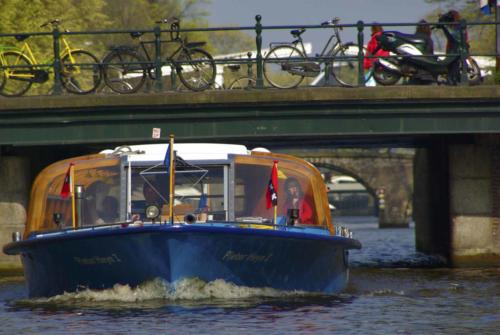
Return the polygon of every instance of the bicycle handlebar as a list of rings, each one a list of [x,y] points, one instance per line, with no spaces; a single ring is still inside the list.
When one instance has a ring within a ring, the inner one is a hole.
[[[169,23],[174,24],[179,24],[180,22],[179,18],[175,17],[171,17],[169,18],[164,18],[157,21],[155,21],[155,23],[160,24],[165,24]]]
[[[332,19],[321,23],[322,26],[328,26],[333,25],[333,26],[337,25],[340,20],[340,18],[336,17]]]
[[[61,22],[61,20],[59,19],[54,19],[50,20],[46,22],[39,26],[42,28],[48,26],[49,24],[53,27],[55,28],[58,27]]]

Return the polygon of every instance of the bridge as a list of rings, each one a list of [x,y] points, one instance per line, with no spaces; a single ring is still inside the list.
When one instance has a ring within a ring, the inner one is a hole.
[[[392,153],[388,151],[382,153],[369,150],[358,150],[352,153],[316,149],[305,151],[293,151],[294,155],[301,157],[319,168],[324,168],[350,175],[365,187],[367,192],[376,200],[379,211],[379,228],[408,227],[413,203],[413,153]]]
[[[0,195],[0,211],[9,215],[2,215],[0,226],[6,230],[23,223],[31,180],[42,167],[55,160],[121,144],[163,141],[173,132],[179,142],[198,141],[243,143],[251,146],[265,146],[275,150],[309,148],[368,147],[411,147],[417,149],[413,166],[413,215],[415,219],[418,251],[442,254],[454,265],[488,263],[498,264],[500,260],[500,203],[499,185],[500,175],[500,103],[500,86],[466,86],[448,87],[426,86],[395,86],[391,87],[363,88],[320,87],[289,90],[266,89],[233,91],[178,92],[126,95],[46,96],[0,99],[0,183],[3,189]],[[342,167],[365,182],[370,190],[376,190],[383,182],[371,180],[364,170],[375,169],[366,163],[355,167],[337,159],[329,159],[306,155],[309,160],[330,167]],[[388,200],[380,222],[395,223],[407,204]],[[396,187],[401,175],[393,170],[386,170],[396,183],[392,193],[397,189],[406,191],[406,187]],[[153,138],[153,134],[161,134],[160,139]]]
[[[187,92],[171,92],[156,94],[69,96],[39,96],[0,99],[0,145],[52,145],[84,143],[152,142],[152,128],[159,128],[164,139],[172,132],[182,141],[228,141],[268,143],[301,141],[331,143],[382,142],[394,144],[400,142],[420,143],[428,140],[430,135],[494,133],[500,131],[500,115],[498,111],[500,86],[452,87],[420,86],[393,86],[395,87],[355,88],[327,87],[286,90],[268,89],[262,90]]]

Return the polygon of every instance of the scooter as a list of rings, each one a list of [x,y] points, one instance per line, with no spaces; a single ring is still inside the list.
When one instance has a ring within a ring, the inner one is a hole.
[[[451,20],[450,16],[446,14],[439,17],[439,23],[435,28],[442,29],[450,45],[450,53],[453,55],[444,55],[443,57],[429,56],[425,56],[423,52],[425,48],[426,41],[422,36],[406,34],[395,31],[386,31],[377,37],[378,47],[374,54],[381,48],[389,52],[392,57],[384,58],[379,58],[374,62],[373,75],[376,82],[382,85],[394,85],[403,77],[408,78],[410,82],[425,83],[432,83],[454,85],[458,84],[461,80],[461,75],[463,67],[459,53],[460,47],[460,41],[456,31],[451,31],[446,23],[450,24]],[[465,59],[467,66],[468,81],[470,85],[476,85],[482,82],[481,72],[479,67],[475,60],[470,56]]]

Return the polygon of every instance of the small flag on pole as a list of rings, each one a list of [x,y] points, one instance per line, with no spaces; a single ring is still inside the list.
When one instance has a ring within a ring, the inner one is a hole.
[[[72,169],[74,165],[74,163],[70,163],[70,164],[66,173],[62,187],[60,192],[60,196],[64,199],[73,194],[73,186],[72,173]]]
[[[165,156],[163,163],[163,164],[166,168],[168,172],[169,171],[170,165],[170,144],[168,144]]]
[[[208,205],[207,200],[207,195],[204,193],[202,193],[200,197],[198,208],[199,213],[200,212],[202,212],[206,211]]]
[[[480,0],[480,9],[483,14],[488,15],[492,14],[492,7],[494,7],[498,5],[496,0]]]
[[[277,167],[278,161],[274,161],[269,182],[267,187],[266,194],[266,206],[269,210],[272,206],[276,207],[278,203],[278,169]]]

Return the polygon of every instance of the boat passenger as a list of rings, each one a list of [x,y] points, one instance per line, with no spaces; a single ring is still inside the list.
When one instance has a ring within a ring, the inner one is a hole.
[[[82,226],[92,226],[96,224],[102,224],[101,220],[99,220],[99,216],[97,208],[97,205],[102,198],[107,192],[107,186],[103,182],[98,180],[89,185],[85,191],[85,196],[83,206],[83,217]]]
[[[102,204],[102,210],[98,211],[99,217],[96,222],[98,224],[111,223],[115,221],[118,217],[118,203],[117,199],[111,196],[107,196],[103,199]]]
[[[292,224],[314,224],[313,219],[313,212],[312,207],[308,200],[305,197],[300,184],[297,179],[293,177],[289,177],[285,182],[286,200],[286,205],[287,211],[293,209],[297,209],[298,213],[297,218],[292,218],[293,221]]]
[[[145,182],[143,186],[143,193],[145,201],[147,205],[156,205],[161,206],[164,202],[161,196],[155,189],[152,185],[146,182]]]

